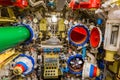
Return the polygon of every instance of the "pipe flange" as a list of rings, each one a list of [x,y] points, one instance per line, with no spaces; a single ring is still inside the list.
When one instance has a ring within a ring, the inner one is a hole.
[[[83,67],[84,62],[82,58],[82,55],[78,54],[76,55],[70,56],[67,62],[68,68],[70,72],[70,73],[75,74],[80,74],[81,76]]]
[[[85,26],[81,24],[78,24],[72,27],[71,28],[68,32],[68,39],[71,43],[72,44],[76,46],[83,46],[87,43],[89,39],[89,34],[90,36],[88,28]]]

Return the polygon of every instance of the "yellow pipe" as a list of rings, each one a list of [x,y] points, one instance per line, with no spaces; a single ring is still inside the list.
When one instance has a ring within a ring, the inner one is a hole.
[[[0,54],[0,69],[7,65],[8,64],[21,53],[19,52],[15,52],[15,49],[10,49],[4,52],[5,53]]]
[[[111,0],[111,4],[115,4],[114,3],[118,5],[119,7],[120,5],[120,0]]]
[[[2,54],[0,54],[0,64],[5,60],[11,56],[15,53],[15,49],[10,49],[6,51]]]

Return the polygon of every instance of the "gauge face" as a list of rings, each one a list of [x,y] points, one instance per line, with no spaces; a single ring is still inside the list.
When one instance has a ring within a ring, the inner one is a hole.
[[[96,48],[98,48],[101,43],[102,39],[101,41],[102,37],[101,32],[99,28],[96,27],[91,30],[90,39],[90,43],[91,47]]]
[[[75,26],[75,27],[71,29],[69,37],[70,37],[70,41],[74,44],[80,46],[78,45],[83,45],[87,42],[89,35],[89,33],[86,27],[82,25],[83,26],[80,25],[79,25]]]
[[[82,70],[84,62],[82,58],[79,56],[75,56],[69,60],[68,67],[74,72],[80,72]]]

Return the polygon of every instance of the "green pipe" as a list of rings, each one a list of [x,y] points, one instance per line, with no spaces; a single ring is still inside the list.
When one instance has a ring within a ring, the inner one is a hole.
[[[7,26],[3,27],[0,27],[0,52],[4,51],[4,50],[14,47],[19,44],[29,40],[31,38],[31,34],[30,27],[26,26],[28,27],[24,26]]]

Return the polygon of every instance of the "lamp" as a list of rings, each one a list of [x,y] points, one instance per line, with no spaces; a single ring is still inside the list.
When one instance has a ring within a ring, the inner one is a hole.
[[[57,16],[56,15],[52,15],[51,17],[51,21],[54,23],[58,22],[57,21]]]
[[[118,13],[120,9],[114,10],[116,9],[112,10],[111,10],[108,15],[109,18],[106,23],[105,35],[104,42],[104,49],[106,49],[106,53],[105,60],[108,61],[114,61],[114,54],[116,54],[118,49],[119,49],[120,40],[119,35],[120,37],[120,18],[116,16],[116,15],[120,16],[120,14],[118,14]]]

